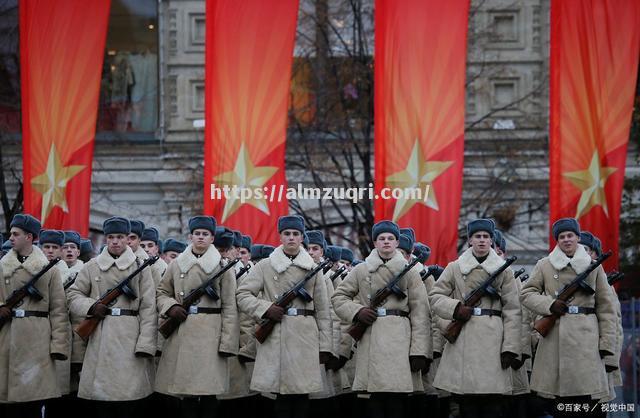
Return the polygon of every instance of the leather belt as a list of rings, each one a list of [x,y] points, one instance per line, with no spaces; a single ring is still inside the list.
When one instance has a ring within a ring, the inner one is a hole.
[[[107,310],[107,315],[114,316],[137,316],[139,311],[135,310],[116,308],[111,308]]]
[[[16,318],[35,317],[40,317],[45,318],[49,316],[49,312],[39,311],[33,311],[27,310],[17,309],[13,311],[12,312],[12,317]]]
[[[594,314],[596,313],[596,309],[591,307],[583,307],[571,305],[569,305],[568,308],[567,313],[570,314]]]
[[[221,314],[222,310],[221,308],[211,308],[194,306],[190,306],[189,311],[188,309],[188,314]]]
[[[288,308],[286,311],[286,315],[289,316],[314,316],[316,311],[312,310],[294,308]]]
[[[500,316],[501,318],[501,311],[497,310],[489,309],[473,308],[473,312],[472,315],[475,316]]]
[[[398,309],[394,309],[378,308],[376,312],[378,317],[391,316],[409,317],[409,313]]]

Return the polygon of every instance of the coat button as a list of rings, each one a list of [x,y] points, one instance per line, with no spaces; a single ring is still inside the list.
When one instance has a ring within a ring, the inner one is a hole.
[[[181,280],[182,279],[186,276],[185,275],[183,272],[180,276]]]
[[[100,281],[100,278],[98,277],[93,278],[96,280],[94,281]]]
[[[182,291],[178,293],[181,295],[179,296],[184,296],[184,292]]]
[[[554,274],[553,277],[554,279],[558,279],[559,275],[558,277],[558,274]]]
[[[278,281],[278,276],[277,275],[272,278],[276,281]]]

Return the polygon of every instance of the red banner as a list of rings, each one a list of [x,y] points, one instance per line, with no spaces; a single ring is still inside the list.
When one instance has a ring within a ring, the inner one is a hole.
[[[204,200],[205,213],[213,215],[219,223],[253,236],[254,242],[275,244],[279,243],[275,221],[279,216],[288,214],[284,163],[289,89],[298,10],[298,0],[206,0],[206,74]],[[225,185],[229,190],[225,197],[224,191]]]
[[[640,2],[632,0],[551,1],[550,126],[550,224],[562,217],[576,217],[583,230],[588,230],[601,239],[604,250],[612,250],[615,255],[604,263],[607,271],[618,267],[619,221],[627,149],[640,50]],[[556,244],[551,236],[550,248]]]
[[[22,128],[25,212],[40,218],[46,228],[77,230],[86,237],[88,231],[93,151],[100,85],[110,5],[110,0],[21,0],[19,5],[20,23],[20,52],[22,100]]]
[[[403,0],[375,0],[375,186],[377,198],[374,207],[376,220],[391,219],[403,226],[412,226],[416,232],[416,239],[430,246],[433,253],[428,263],[446,264],[457,257],[458,222],[461,198],[464,145],[465,84],[468,0]],[[383,188],[417,188],[423,191],[422,196],[406,194],[399,199],[381,199]]]

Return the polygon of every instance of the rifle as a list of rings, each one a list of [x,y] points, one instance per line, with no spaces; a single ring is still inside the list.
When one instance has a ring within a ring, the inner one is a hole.
[[[523,268],[521,268],[514,273],[514,278],[517,278],[524,273],[525,273],[525,269]]]
[[[155,263],[159,258],[157,255],[149,258],[133,272],[120,282],[116,287],[105,292],[94,304],[95,305],[99,303],[108,306],[114,302],[117,298],[123,294],[132,300],[136,300],[137,296],[133,290],[129,286],[130,281],[147,267]],[[103,318],[100,318],[93,316],[84,319],[74,330],[77,335],[87,342],[90,336],[95,330]]]
[[[346,270],[346,266],[344,265],[342,265],[339,269],[334,272],[330,277],[330,279],[332,282],[337,278]]]
[[[304,287],[307,281],[316,276],[316,274],[327,266],[331,266],[333,262],[329,260],[325,260],[308,273],[306,274],[304,278],[297,283],[289,290],[278,298],[274,303],[277,306],[284,308],[291,304],[298,296],[306,302],[309,302],[314,299],[307,292]],[[258,342],[263,343],[273,330],[277,322],[267,318],[263,318],[259,323],[255,331],[255,337]]]
[[[528,280],[530,276],[528,274],[524,274],[520,276],[520,279],[522,283],[523,283]]]
[[[70,277],[64,284],[63,287],[65,291],[74,283],[79,273],[80,272],[76,272],[73,276],[74,277]]]
[[[251,264],[247,264],[247,265],[242,267],[236,274],[236,280],[238,280],[243,275],[251,269]],[[235,264],[235,261],[232,263]]]
[[[565,302],[569,301],[579,289],[583,289],[590,294],[594,294],[594,290],[592,289],[584,282],[590,274],[592,272],[597,268],[608,258],[612,255],[611,250],[599,257],[593,262],[589,266],[585,271],[578,275],[569,283],[562,288],[557,294],[555,300],[561,300]],[[544,316],[536,321],[534,324],[534,328],[542,337],[546,337],[553,327],[561,315],[554,313],[550,315]]]
[[[219,300],[220,298],[213,286],[214,282],[236,264],[241,259],[236,259],[231,261],[213,276],[202,284],[197,288],[192,290],[188,295],[184,297],[181,306],[187,311],[189,311],[190,307],[196,303],[196,301],[206,294],[208,296],[215,301]],[[180,326],[181,322],[177,319],[169,317],[159,326],[158,330],[166,339]]]
[[[617,271],[613,271],[607,275],[607,280],[610,286],[611,285],[612,285],[619,281],[621,281],[624,277],[624,273],[619,272]]]
[[[38,301],[43,299],[42,295],[35,286],[36,282],[47,272],[57,264],[60,260],[60,258],[56,258],[52,260],[29,280],[28,282],[18,289],[14,290],[7,299],[5,303],[1,306],[9,308],[11,310],[19,305],[22,300],[26,297],[29,296]],[[4,320],[0,319],[0,330],[7,321],[11,319]]]
[[[517,257],[513,256],[507,258],[503,264],[494,272],[477,288],[467,295],[462,303],[464,306],[475,307],[480,301],[482,297],[487,295],[492,296],[498,296],[498,292],[492,285],[499,275],[504,272],[507,268],[517,260]],[[456,341],[466,321],[463,321],[454,319],[447,327],[443,333],[448,342],[453,343]]]
[[[418,258],[414,258],[411,262],[404,267],[386,286],[378,290],[370,302],[369,308],[376,310],[382,305],[383,305],[386,299],[393,294],[400,300],[406,298],[407,296],[397,285],[400,280],[417,264],[421,261]],[[368,325],[360,321],[356,320],[347,330],[348,333],[354,340],[359,341],[367,330]]]

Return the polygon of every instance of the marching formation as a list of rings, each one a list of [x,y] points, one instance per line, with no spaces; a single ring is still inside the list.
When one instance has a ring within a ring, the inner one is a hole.
[[[349,248],[329,245],[320,230],[306,230],[303,218],[295,215],[278,218],[279,247],[253,243],[250,236],[217,224],[212,216],[195,216],[189,220],[188,244],[171,238],[161,242],[157,228],[146,228],[142,221],[113,216],[103,224],[106,246],[95,256],[90,242],[73,231],[44,230],[36,217],[15,215],[0,266],[0,417],[82,416],[113,417],[178,416],[187,418],[261,415],[287,418],[336,416],[363,417],[524,417],[577,415],[557,408],[561,404],[584,404],[589,416],[604,416],[597,404],[615,399],[614,387],[622,385],[619,367],[622,337],[620,303],[601,265],[611,253],[603,253],[598,238],[581,230],[576,219],[561,219],[552,226],[556,247],[528,273],[510,268],[517,258],[508,256],[506,240],[491,219],[477,219],[467,224],[468,248],[448,266],[429,265],[430,247],[415,240],[414,230],[381,220],[371,230],[375,249],[363,260],[357,260]]]

